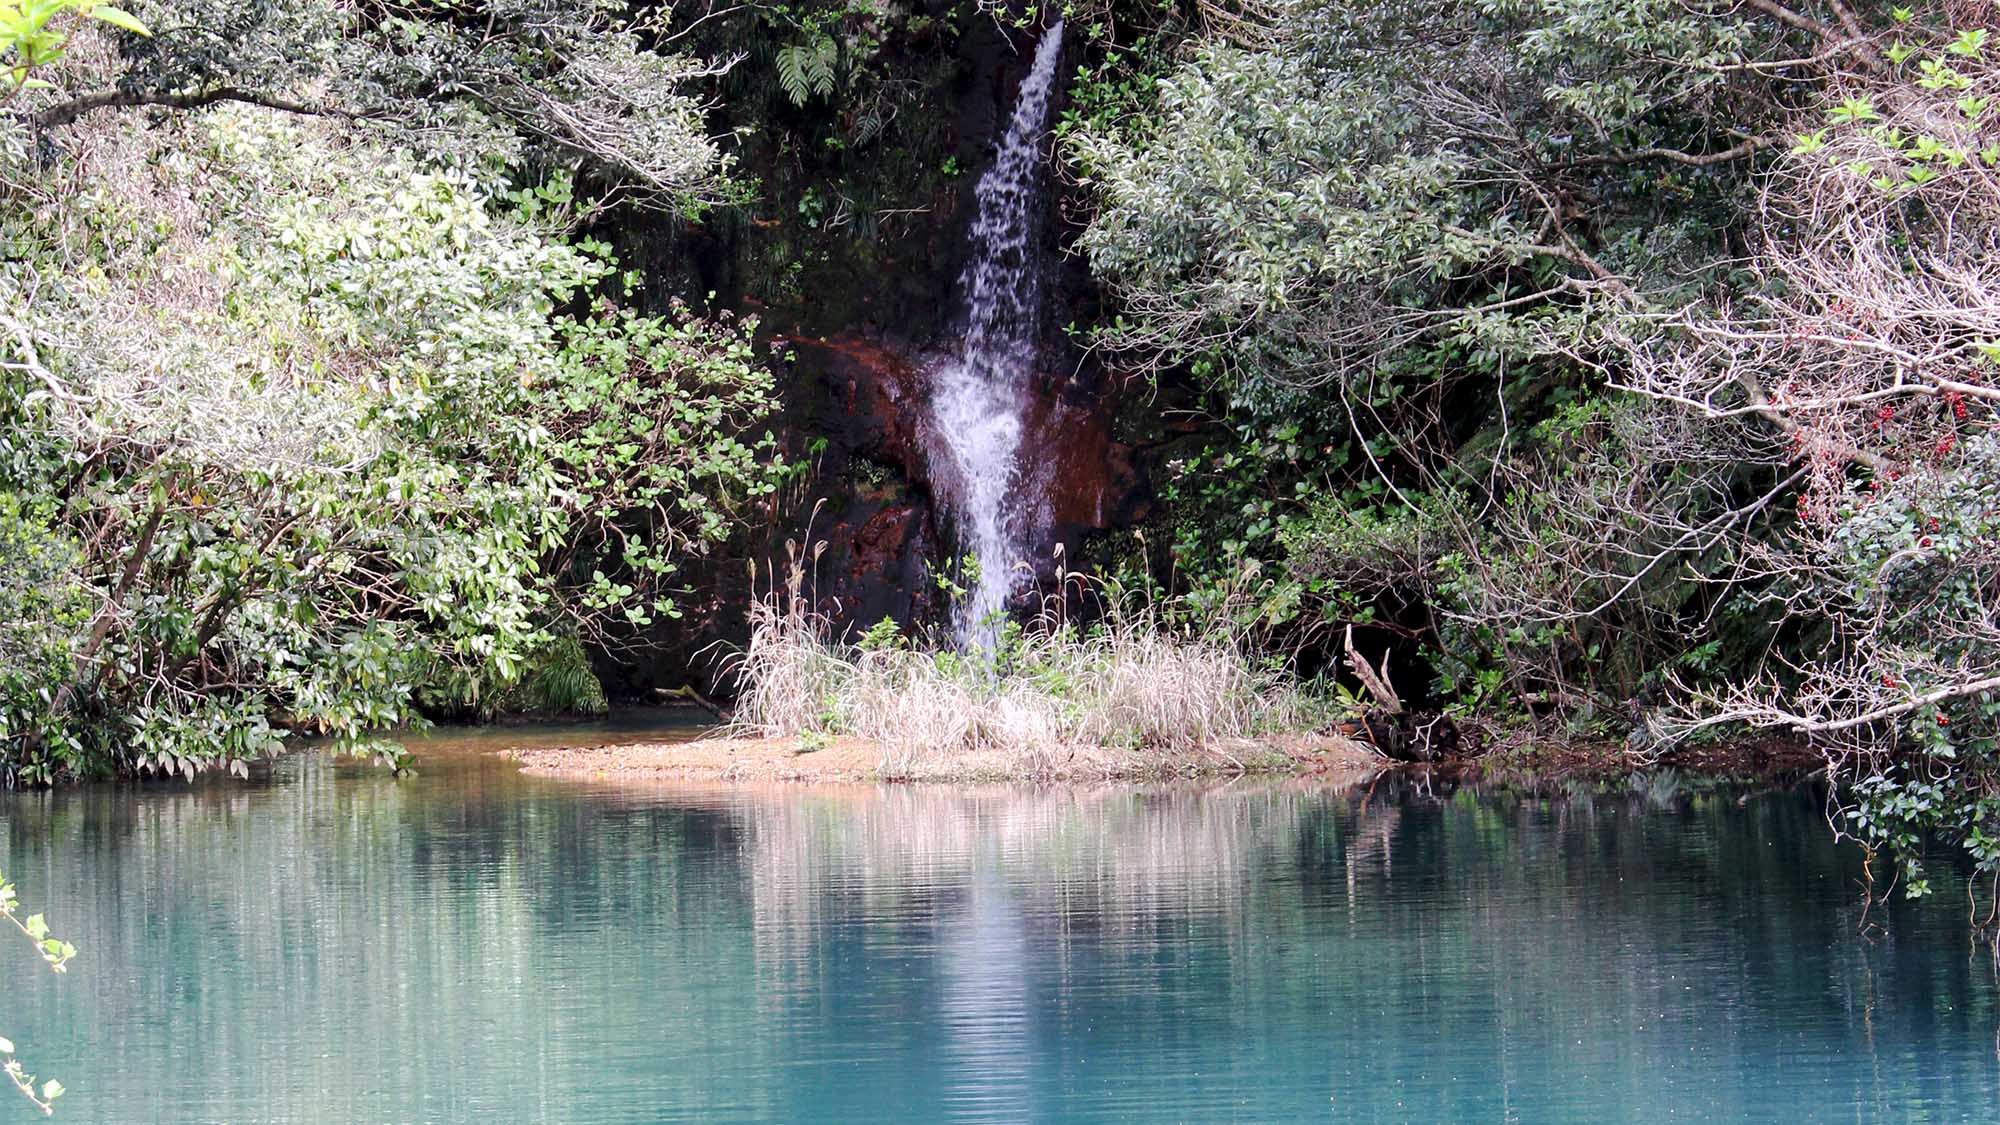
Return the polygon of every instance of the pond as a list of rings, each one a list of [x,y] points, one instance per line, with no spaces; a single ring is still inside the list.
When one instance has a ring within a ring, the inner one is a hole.
[[[1675,776],[1553,798],[1438,788],[1395,777],[1345,793],[1296,782],[1062,788],[585,786],[520,777],[504,759],[431,745],[407,780],[302,754],[251,785],[108,786],[4,798],[7,871],[83,951],[65,978],[35,971],[26,948],[9,950],[5,1027],[33,1069],[65,1081],[57,1120],[114,1122],[1241,1119],[1601,1121],[1989,1118],[2000,1101],[1999,1012],[1992,954],[1968,936],[1963,893],[1864,914],[1857,855],[1832,841],[1820,792],[1704,786]],[[525,743],[569,733],[522,731],[497,737]]]

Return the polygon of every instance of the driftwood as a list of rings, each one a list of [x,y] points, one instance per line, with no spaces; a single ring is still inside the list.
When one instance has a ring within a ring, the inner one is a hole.
[[[1353,627],[1349,624],[1346,631],[1344,644],[1347,664],[1376,702],[1380,710],[1390,715],[1401,715],[1404,709],[1401,699],[1388,682],[1388,654],[1385,650],[1380,669],[1371,666],[1360,654],[1354,644]]]
[[[691,684],[684,684],[676,689],[655,688],[654,693],[662,700],[684,699],[716,715],[718,719],[727,722],[732,718],[733,710],[708,696]]]

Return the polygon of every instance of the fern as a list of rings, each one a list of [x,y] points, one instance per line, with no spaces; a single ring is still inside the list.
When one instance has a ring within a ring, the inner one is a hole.
[[[881,135],[887,123],[880,112],[872,108],[860,116],[853,127],[853,137],[852,142],[856,147],[865,146]]]
[[[600,715],[607,711],[608,701],[582,646],[573,636],[559,635],[530,656],[528,672],[516,683],[496,687],[480,699],[476,686],[472,695],[481,719],[489,719],[503,715],[571,716]]]
[[[831,96],[835,85],[835,69],[839,52],[837,42],[829,36],[819,35],[807,42],[788,46],[780,50],[776,58],[778,82],[795,106],[804,107],[813,96]]]
[[[794,104],[802,107],[811,96],[802,60],[805,54],[804,48],[794,45],[780,49],[776,59],[778,80],[781,86]]]
[[[605,694],[583,648],[573,637],[561,636],[539,653],[540,665],[524,684],[526,700],[533,711],[546,714],[602,714],[608,709]]]

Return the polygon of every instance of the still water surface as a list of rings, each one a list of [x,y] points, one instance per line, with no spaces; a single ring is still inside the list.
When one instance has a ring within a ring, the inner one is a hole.
[[[83,951],[65,978],[30,971],[25,950],[7,949],[5,1024],[33,1068],[65,1080],[58,1120],[132,1122],[830,1120],[1992,1120],[2000,1111],[1995,964],[1966,935],[1962,896],[1862,918],[1854,854],[1833,844],[1813,791],[1697,793],[1668,779],[1620,793],[1544,799],[1380,782],[1370,794],[1295,784],[1070,789],[589,787],[519,777],[503,759],[434,749],[411,780],[301,756],[251,786],[105,787],[0,800],[8,872]]]

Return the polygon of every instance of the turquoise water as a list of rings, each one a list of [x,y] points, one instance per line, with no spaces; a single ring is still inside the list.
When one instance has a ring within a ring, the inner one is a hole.
[[[1963,895],[1863,917],[1857,857],[1832,843],[1814,791],[1696,793],[1667,779],[1622,793],[1534,799],[1383,781],[1366,793],[1269,783],[1193,788],[592,788],[525,779],[495,757],[432,754],[411,780],[302,758],[250,786],[113,787],[3,800],[7,871],[83,951],[68,976],[55,979],[3,944],[10,996],[0,1021],[32,1068],[66,1082],[58,1121],[1218,1120],[1992,1120],[2000,1103],[1995,962],[1967,936]]]

